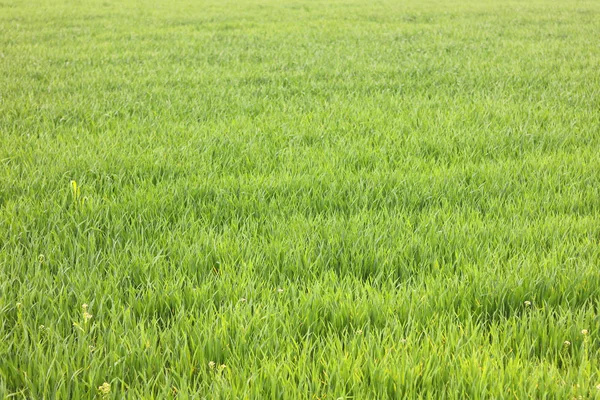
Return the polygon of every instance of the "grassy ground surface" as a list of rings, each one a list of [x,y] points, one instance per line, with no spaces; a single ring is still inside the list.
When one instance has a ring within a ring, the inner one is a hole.
[[[0,0],[0,397],[29,398],[356,398],[592,398],[600,395],[600,327],[598,315],[600,278],[600,5],[598,1],[308,1],[38,1]]]

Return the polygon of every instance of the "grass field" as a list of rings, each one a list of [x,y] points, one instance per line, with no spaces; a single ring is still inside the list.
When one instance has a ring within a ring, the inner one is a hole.
[[[141,398],[273,399],[496,398],[600,398],[600,4],[597,0],[297,1],[257,0],[230,1],[0,0],[0,398],[30,399]]]

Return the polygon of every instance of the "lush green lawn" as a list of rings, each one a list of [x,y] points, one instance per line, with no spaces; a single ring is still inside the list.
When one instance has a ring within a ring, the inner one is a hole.
[[[533,1],[452,0],[444,1],[278,1],[0,0],[0,397],[29,398],[201,398],[369,399],[382,398],[592,398],[600,395],[600,154],[600,2],[595,0]]]

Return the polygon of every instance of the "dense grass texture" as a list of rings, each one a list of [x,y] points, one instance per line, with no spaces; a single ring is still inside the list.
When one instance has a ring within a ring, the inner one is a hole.
[[[169,399],[184,399],[593,398],[600,396],[600,328],[598,315],[600,275],[600,2],[593,0],[449,0],[445,1],[187,0],[0,0],[0,397],[20,399]]]

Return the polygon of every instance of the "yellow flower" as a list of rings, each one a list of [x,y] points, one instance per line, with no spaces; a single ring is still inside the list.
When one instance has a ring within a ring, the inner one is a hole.
[[[583,329],[581,332],[582,335],[586,335],[588,334],[588,330],[587,329]]]
[[[525,306],[531,306],[532,303],[530,301],[526,301],[524,302]]]
[[[211,361],[208,364],[208,365],[210,369],[214,369],[216,365],[215,362]]]
[[[564,341],[564,346],[565,346],[567,347],[571,345],[571,342],[567,340],[568,341]]]
[[[110,392],[111,387],[109,383],[105,382],[100,386],[98,387],[98,391],[103,395],[108,395]]]

